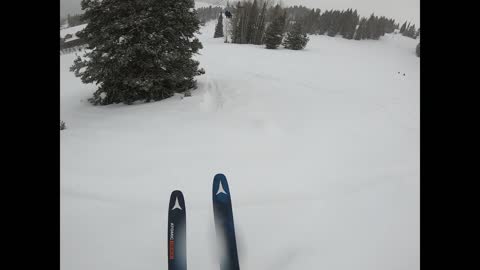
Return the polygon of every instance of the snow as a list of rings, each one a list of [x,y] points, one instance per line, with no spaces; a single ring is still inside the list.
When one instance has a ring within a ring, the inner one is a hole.
[[[70,34],[74,37],[71,39],[69,39],[69,41],[77,38],[75,34],[76,33],[79,31],[84,29],[87,25],[88,24],[81,24],[83,25],[79,25],[72,27],[65,28],[60,30],[60,37],[64,38],[67,34]]]
[[[170,193],[177,188],[185,194],[187,216],[188,265],[192,269],[220,269],[216,260],[211,187],[214,175],[220,172],[226,174],[231,189],[241,269],[408,270],[419,269],[419,59],[415,55],[416,40],[397,35],[387,35],[377,41],[369,40],[359,41],[311,35],[305,51],[269,50],[253,45],[224,44],[222,38],[213,39],[215,21],[202,28],[200,38],[204,46],[198,58],[206,73],[198,77],[199,87],[190,97],[175,96],[161,102],[133,105],[92,106],[87,101],[95,89],[95,85],[85,85],[68,70],[76,54],[61,55],[61,118],[69,128],[61,132],[61,270],[112,269],[167,269],[167,211]]]

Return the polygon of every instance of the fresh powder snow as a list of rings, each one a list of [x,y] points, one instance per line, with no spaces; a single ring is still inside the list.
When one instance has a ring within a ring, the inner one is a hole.
[[[320,269],[337,270],[414,270],[420,268],[419,234],[419,59],[415,54],[416,40],[396,34],[387,34],[378,40],[347,40],[340,37],[312,36],[305,50],[268,50],[261,46],[224,43],[224,38],[213,39],[216,21],[212,21],[202,28],[199,37],[204,46],[197,58],[207,73],[198,77],[198,87],[189,98],[179,94],[166,100],[146,104],[93,106],[88,101],[97,86],[84,84],[69,71],[76,53],[61,55],[61,118],[68,128],[61,133],[61,270],[155,270],[167,268],[167,214],[170,193],[177,188],[184,193],[187,211],[187,258],[189,269],[219,269],[215,240],[211,188],[214,174],[225,173],[230,185],[241,270],[274,270]]]

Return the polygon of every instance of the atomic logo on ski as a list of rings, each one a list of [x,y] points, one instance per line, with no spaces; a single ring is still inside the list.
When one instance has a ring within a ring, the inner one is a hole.
[[[174,207],[170,210],[173,210],[178,209],[183,210],[180,206],[178,201],[178,197],[177,196]]]
[[[219,184],[219,187],[216,193],[216,195],[223,193],[224,194],[228,195],[223,188],[221,181]]]

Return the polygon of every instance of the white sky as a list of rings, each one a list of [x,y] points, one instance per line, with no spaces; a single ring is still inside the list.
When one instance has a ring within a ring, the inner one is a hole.
[[[367,17],[374,11],[376,15],[380,15],[395,19],[400,24],[407,20],[415,23],[417,28],[418,28],[420,21],[420,0],[281,0],[284,5],[303,5],[312,8],[319,8],[323,10],[328,9],[338,9],[340,10],[350,8],[357,9],[360,15]],[[81,12],[80,4],[81,0],[60,0],[60,15],[65,17],[68,13],[72,14]],[[204,0],[199,2],[222,3],[226,3],[226,0]]]

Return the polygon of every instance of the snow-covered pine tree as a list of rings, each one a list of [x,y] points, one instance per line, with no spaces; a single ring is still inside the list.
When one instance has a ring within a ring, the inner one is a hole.
[[[285,25],[286,18],[286,14],[284,11],[283,14],[281,13],[275,17],[273,19],[272,23],[268,26],[266,31],[265,34],[265,40],[266,48],[269,49],[275,49],[280,45],[281,45],[283,38],[283,33]]]
[[[223,17],[221,13],[218,18],[217,24],[215,29],[214,38],[219,38],[224,36],[223,31]]]
[[[306,45],[309,40],[307,34],[302,31],[302,25],[300,22],[296,22],[293,26],[291,31],[287,33],[287,35],[283,43],[284,47],[288,49],[296,50],[300,50],[305,48]]]
[[[204,73],[203,69],[198,69],[199,63],[191,58],[203,46],[195,36],[199,29],[199,20],[195,17],[194,0],[143,0],[139,1],[109,0],[82,0],[81,5],[85,12],[84,18],[89,19],[89,23],[79,36],[88,43],[88,49],[83,58],[77,57],[71,69],[85,83],[96,83],[98,87],[90,101],[94,104],[105,105],[115,103],[131,104],[136,101],[155,101],[170,97],[176,92],[182,92],[195,87],[196,83],[194,77]]]

